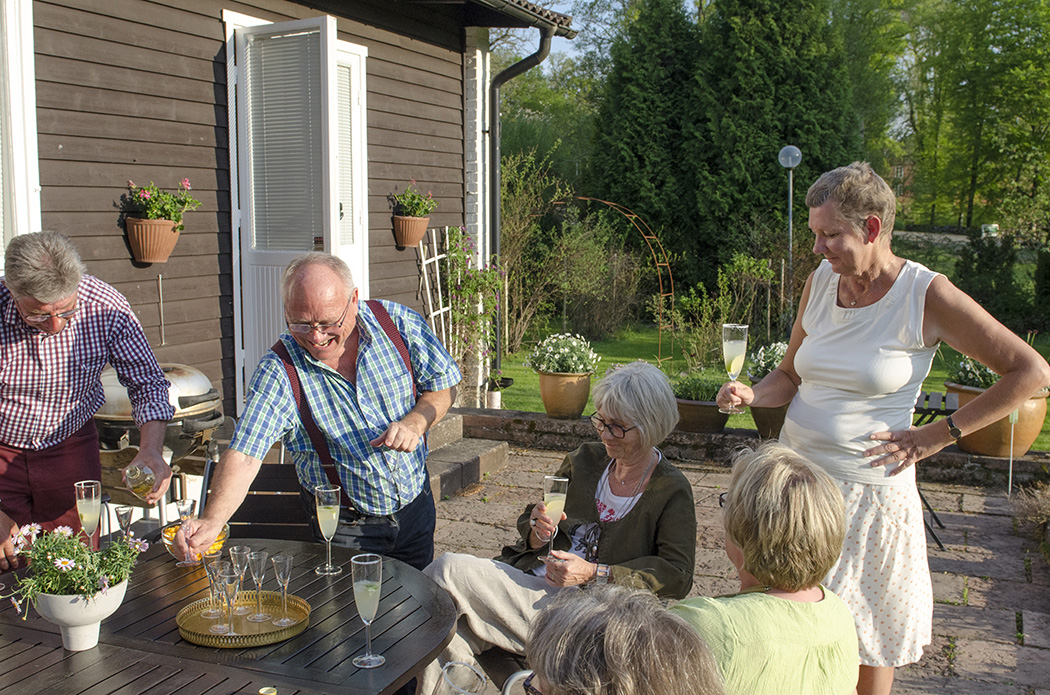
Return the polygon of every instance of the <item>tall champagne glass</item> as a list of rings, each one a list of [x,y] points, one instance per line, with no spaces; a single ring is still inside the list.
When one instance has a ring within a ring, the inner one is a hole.
[[[341,489],[337,486],[327,485],[319,485],[314,488],[317,519],[321,532],[326,541],[327,551],[327,560],[325,564],[316,568],[315,572],[320,575],[337,575],[342,572],[342,568],[333,564],[331,557],[331,541],[338,527]]]
[[[222,575],[233,572],[232,564],[226,561],[220,560],[215,560],[211,562],[212,581],[214,594],[218,597],[219,607],[226,607],[224,580]],[[215,634],[226,634],[230,632],[231,628],[220,620],[217,624],[209,626],[209,631]],[[220,610],[218,615],[223,616],[224,612]],[[203,611],[201,616],[204,617]]]
[[[287,604],[288,585],[290,581],[293,562],[293,557],[289,555],[275,555],[271,559],[275,569],[276,578],[281,587],[282,599],[282,617],[278,619],[273,620],[273,624],[282,627],[294,625],[296,621],[288,617]]]
[[[115,512],[118,523],[125,538],[128,538],[134,509],[133,507],[125,505],[115,507]]]
[[[221,560],[222,555],[220,550],[209,550],[203,553],[201,557],[204,565],[209,584],[210,595],[214,606],[217,606],[219,602],[219,590],[215,563]],[[202,611],[201,617],[208,619],[215,619],[221,617],[221,611],[214,607]]]
[[[554,528],[550,536],[548,556],[551,560],[555,559],[552,554],[554,539],[558,531],[558,527],[565,505],[569,480],[568,478],[553,476],[544,476],[544,502],[546,509],[545,513],[552,521]]]
[[[272,620],[272,615],[268,613],[263,612],[261,602],[261,587],[263,583],[267,565],[268,553],[265,551],[254,551],[249,553],[248,558],[248,563],[256,590],[256,612],[248,616],[248,620],[252,622],[266,622]]]
[[[375,668],[385,663],[385,657],[372,653],[370,633],[370,626],[376,615],[380,598],[382,578],[382,558],[375,554],[360,554],[352,558],[353,591],[356,605],[362,621],[365,625],[366,639],[366,653],[353,659],[353,664],[360,668]]]
[[[736,381],[739,376],[744,364],[747,346],[748,326],[743,324],[723,324],[722,331],[722,339],[724,362],[730,381]],[[737,414],[746,412],[742,409],[733,406],[719,409],[721,413]]]
[[[464,662],[450,661],[445,664],[442,670],[442,676],[431,695],[464,695],[472,693],[484,693],[486,686],[486,679],[483,673],[473,666]]]
[[[76,504],[80,523],[86,536],[91,540],[98,527],[101,510],[101,482],[94,480],[75,482]]]
[[[196,506],[196,500],[188,499],[180,499],[175,502],[180,520],[180,524],[184,524],[193,517]],[[176,566],[193,566],[198,563],[191,555],[187,555],[184,559],[176,563]]]
[[[219,574],[220,583],[227,610],[228,624],[228,628],[225,634],[232,635],[236,634],[233,625],[234,607],[240,583],[240,576],[235,567],[230,563],[226,563],[227,567],[223,569]]]
[[[248,559],[251,549],[247,546],[236,545],[229,548],[229,553],[233,566],[239,577],[238,584],[238,592],[240,591],[244,581],[244,577],[248,567]],[[236,615],[246,615],[252,612],[248,606],[239,606],[234,611]]]

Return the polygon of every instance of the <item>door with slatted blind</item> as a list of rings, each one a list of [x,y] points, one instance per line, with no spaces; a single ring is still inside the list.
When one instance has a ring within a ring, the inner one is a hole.
[[[236,28],[236,101],[237,165],[240,232],[239,256],[243,369],[239,369],[239,397],[256,364],[285,326],[280,294],[280,275],[291,259],[308,251],[325,251],[339,256],[350,265],[363,299],[367,297],[367,186],[365,128],[365,48],[336,40],[336,20],[330,17]]]

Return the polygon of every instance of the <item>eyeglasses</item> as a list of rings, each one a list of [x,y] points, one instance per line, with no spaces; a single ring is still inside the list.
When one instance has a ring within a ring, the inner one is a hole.
[[[620,425],[605,422],[595,413],[590,416],[590,422],[600,434],[607,429],[614,438],[623,439],[626,433],[637,428],[637,426],[629,427],[624,427]]]
[[[16,302],[16,307],[23,320],[30,324],[36,325],[43,324],[50,320],[55,319],[66,321],[73,317],[79,311],[79,306],[75,306],[68,311],[49,314],[27,314],[23,312]]]
[[[338,331],[344,323],[352,298],[347,303],[341,316],[338,323],[332,324],[306,323],[290,323],[286,321],[286,325],[292,333],[303,334],[307,334],[316,329],[322,333]]]
[[[524,680],[522,684],[523,688],[528,695],[543,695],[543,693],[534,686],[532,684],[533,678],[534,680],[536,674],[532,673]]]
[[[721,492],[718,497],[719,507],[724,508],[727,497],[728,492]]]

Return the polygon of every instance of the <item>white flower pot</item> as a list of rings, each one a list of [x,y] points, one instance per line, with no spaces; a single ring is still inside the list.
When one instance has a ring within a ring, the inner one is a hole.
[[[100,625],[101,621],[114,613],[123,601],[127,587],[127,580],[111,587],[105,594],[99,593],[86,600],[81,596],[38,594],[35,601],[35,607],[42,617],[60,627],[64,648],[71,651],[80,651],[92,648],[98,644]]]
[[[486,407],[490,409],[501,409],[501,391],[486,391]]]

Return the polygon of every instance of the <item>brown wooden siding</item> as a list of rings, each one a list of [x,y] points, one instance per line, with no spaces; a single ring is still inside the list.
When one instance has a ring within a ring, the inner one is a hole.
[[[37,0],[34,5],[38,122],[44,228],[64,232],[76,242],[91,273],[114,285],[131,301],[161,362],[186,363],[201,369],[224,391],[227,411],[234,412],[233,293],[226,74],[223,8],[273,21],[307,18],[326,12],[338,18],[339,38],[367,47],[370,294],[421,309],[416,253],[393,247],[389,194],[402,191],[410,179],[440,200],[432,226],[459,225],[464,221],[463,27],[461,18],[449,7],[423,7],[393,0],[326,1],[298,4],[281,0]],[[172,189],[182,177],[189,177],[202,208],[186,215],[186,226],[169,262],[145,266],[132,261],[116,207],[129,179]],[[158,274],[163,277],[164,344],[161,338]]]

